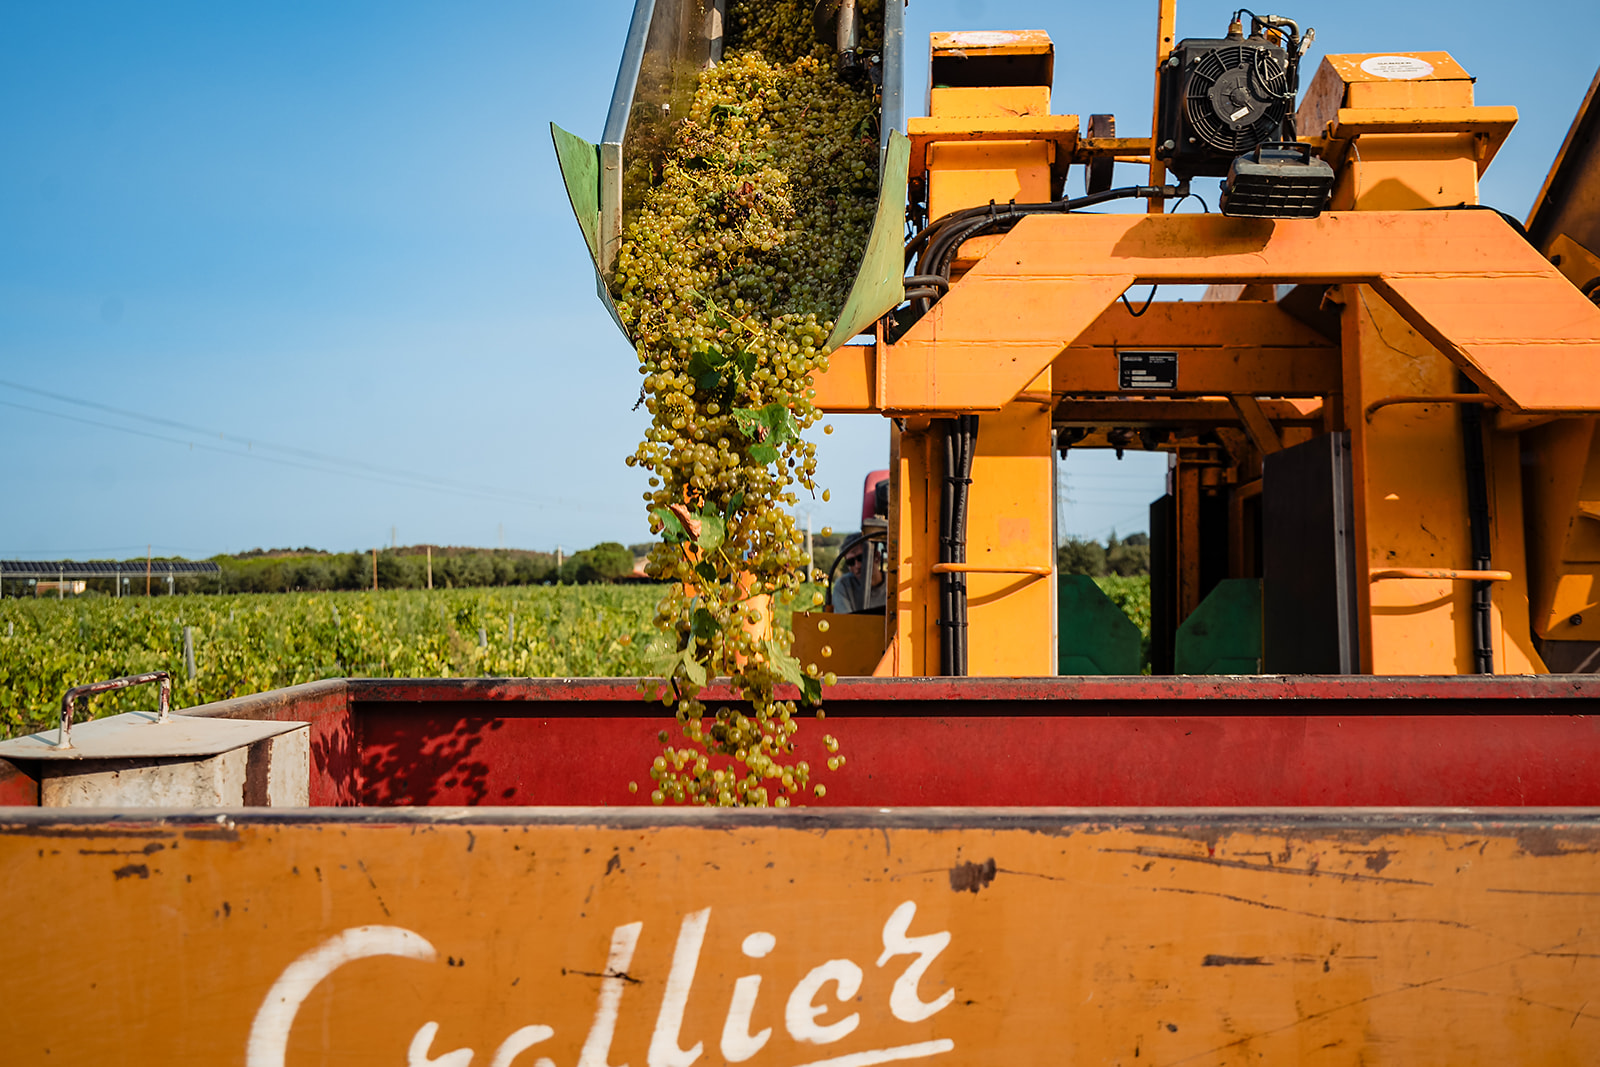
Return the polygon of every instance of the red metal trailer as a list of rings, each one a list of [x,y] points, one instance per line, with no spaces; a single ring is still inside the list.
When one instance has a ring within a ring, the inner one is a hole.
[[[104,810],[37,807],[38,777],[23,765],[1,773],[0,876],[17,965],[1,977],[0,1043],[17,1062],[452,1064],[605,1067],[747,1062],[785,1067],[931,1062],[1593,1062],[1600,1053],[1600,773],[1592,677],[846,680],[829,693],[827,726],[850,759],[827,778],[827,804],[786,812],[659,809],[626,787],[645,775],[667,716],[628,680],[331,680],[189,710],[191,715],[310,722],[310,808]]]

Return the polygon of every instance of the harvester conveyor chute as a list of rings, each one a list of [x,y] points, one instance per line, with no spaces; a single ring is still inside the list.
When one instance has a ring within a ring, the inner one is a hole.
[[[604,278],[614,262],[628,218],[636,211],[677,126],[688,113],[699,73],[721,59],[726,0],[636,0],[602,139],[597,145],[552,123],[552,138],[568,197],[596,270],[599,296],[626,335]],[[883,20],[882,85],[880,99],[880,186],[873,227],[855,279],[826,345],[832,351],[904,301],[903,231],[910,153],[903,111],[903,5],[886,2],[879,15]]]

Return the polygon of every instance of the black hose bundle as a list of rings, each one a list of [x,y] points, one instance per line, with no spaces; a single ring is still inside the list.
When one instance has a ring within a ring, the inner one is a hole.
[[[940,563],[966,563],[966,543],[968,495],[979,422],[976,414],[962,414],[946,423],[944,438],[944,485],[941,494]],[[940,672],[946,676],[966,676],[968,672],[967,619],[967,581],[964,573],[941,573],[940,578]]]
[[[1481,407],[1475,403],[1460,404],[1460,418],[1465,456],[1465,471],[1470,543],[1473,569],[1486,571],[1492,567],[1490,519]],[[1471,626],[1475,673],[1493,675],[1492,581],[1473,581],[1471,595]],[[1476,391],[1476,386],[1462,373],[1459,387],[1463,392]]]
[[[1187,186],[1130,186],[1052,202],[1021,204],[1013,202],[1003,205],[993,202],[987,205],[948,213],[918,232],[905,246],[905,260],[908,267],[916,260],[919,271],[905,279],[906,297],[912,308],[910,319],[901,323],[904,328],[925,313],[949,289],[951,268],[960,248],[966,241],[979,236],[1008,232],[1023,218],[1033,214],[1067,213],[1114,200],[1133,198],[1156,199],[1187,195]]]

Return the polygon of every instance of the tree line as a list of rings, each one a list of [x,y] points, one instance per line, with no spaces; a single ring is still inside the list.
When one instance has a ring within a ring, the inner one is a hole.
[[[175,594],[305,592],[372,589],[375,573],[379,589],[420,589],[429,587],[430,547],[432,586],[439,589],[567,584],[580,585],[615,582],[633,577],[635,558],[649,553],[650,543],[627,546],[614,542],[605,542],[560,558],[554,553],[509,549],[485,549],[442,546],[410,546],[368,551],[331,552],[313,548],[254,549],[236,554],[210,557],[220,568],[220,575],[176,575],[170,590]],[[165,562],[188,562],[177,557],[158,557],[150,561],[157,580],[151,583],[151,595],[166,595],[170,589],[160,569]],[[114,577],[84,579],[86,594],[116,596]],[[137,578],[126,586],[124,595],[144,596],[146,584]],[[128,575],[145,570],[146,559],[123,560]],[[7,589],[17,595],[31,595],[31,589]]]
[[[258,552],[214,558],[222,567],[220,585],[225,592],[278,592],[371,589],[375,581],[379,588],[419,589],[428,587],[430,566],[434,588],[458,588],[613,582],[633,574],[635,554],[631,548],[615,542],[605,542],[559,559],[555,553],[520,550],[432,547],[422,545],[368,552]],[[205,590],[207,579],[197,579],[195,592]]]
[[[1148,534],[1136,533],[1120,539],[1114,530],[1104,544],[1095,540],[1070,537],[1058,547],[1057,558],[1058,571],[1063,574],[1081,574],[1099,577],[1112,575],[1125,576],[1149,575],[1150,571],[1151,548]]]
[[[634,572],[635,558],[647,556],[654,543],[625,544],[605,542],[558,559],[556,553],[527,550],[431,546],[432,585],[436,588],[474,588],[564,584],[584,585],[640,579]],[[262,549],[211,557],[221,568],[220,576],[176,576],[172,591],[179,594],[359,590],[373,587],[374,554],[370,551],[332,552],[307,547]],[[1060,574],[1136,576],[1149,574],[1150,548],[1148,536],[1142,533],[1120,538],[1113,532],[1106,542],[1071,537],[1058,547],[1057,560]],[[376,551],[377,586],[381,589],[420,589],[428,587],[430,546],[409,546]],[[814,538],[813,557],[819,573],[826,574],[845,537],[833,534]],[[87,579],[89,594],[116,595],[113,579]],[[157,580],[151,588],[156,596],[167,593],[166,582]],[[142,569],[145,559],[125,560],[130,572]],[[143,582],[134,581],[126,592],[143,596]],[[157,573],[165,559],[154,560]]]

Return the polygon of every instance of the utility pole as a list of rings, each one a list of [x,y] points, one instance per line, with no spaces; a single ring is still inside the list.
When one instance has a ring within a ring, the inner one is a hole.
[[[397,548],[397,526],[393,525],[391,527],[391,549]]]
[[[431,557],[431,544],[427,548],[427,587],[430,591],[433,587]]]
[[[146,595],[148,598],[151,594],[151,577],[152,545],[147,544],[147,550]]]
[[[377,552],[377,548],[372,548],[372,567],[373,583],[372,587],[373,591],[377,591],[378,587]]]

